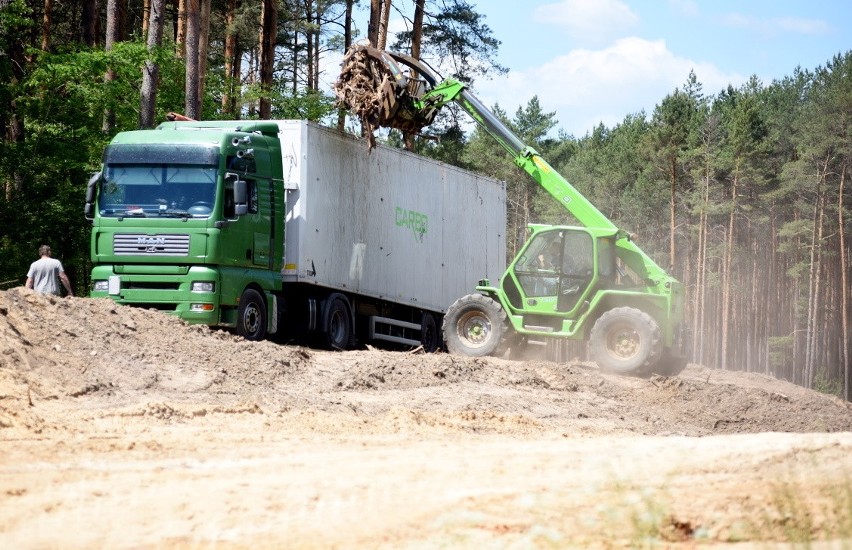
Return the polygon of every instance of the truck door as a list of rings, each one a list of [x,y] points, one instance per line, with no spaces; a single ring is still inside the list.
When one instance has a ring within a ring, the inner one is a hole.
[[[273,237],[272,214],[273,187],[269,172],[269,154],[267,150],[258,147],[254,148],[254,156],[241,158],[233,157],[228,158],[229,171],[237,173],[247,183],[248,205],[248,212],[228,227],[229,239],[231,251],[228,255],[237,265],[270,267],[272,260],[270,241]],[[225,188],[224,215],[227,220],[235,218],[233,208],[233,181],[228,181]]]

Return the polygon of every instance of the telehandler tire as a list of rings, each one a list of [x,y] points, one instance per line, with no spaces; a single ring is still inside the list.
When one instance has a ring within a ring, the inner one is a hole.
[[[444,338],[448,351],[452,354],[479,357],[493,354],[499,347],[506,329],[507,317],[505,312],[498,302],[489,297],[479,294],[470,294],[458,299],[448,309],[444,319],[442,327]]]
[[[651,371],[661,358],[662,352],[662,344],[661,331],[658,324],[649,314],[631,307],[619,307],[605,312],[595,323],[590,333],[589,348],[592,358],[602,370],[617,374],[643,375]]]

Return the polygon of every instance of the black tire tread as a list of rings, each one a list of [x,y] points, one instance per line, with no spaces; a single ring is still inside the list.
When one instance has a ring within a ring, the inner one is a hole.
[[[589,339],[589,346],[592,357],[601,369],[610,372],[619,374],[642,375],[651,371],[659,362],[662,356],[662,335],[658,324],[648,313],[632,307],[618,307],[607,311],[596,321],[592,328]],[[608,363],[606,354],[601,352],[601,347],[605,348],[606,331],[609,324],[626,318],[636,324],[637,328],[646,330],[650,334],[649,349],[647,356],[640,363],[632,368],[625,370]]]
[[[506,313],[498,302],[491,297],[477,293],[464,296],[455,301],[447,310],[442,325],[442,331],[447,349],[451,354],[473,356],[482,356],[493,355],[500,347],[507,335],[511,332]],[[491,342],[480,349],[472,350],[459,341],[458,332],[456,326],[460,315],[471,309],[477,309],[487,315],[491,321],[493,331],[498,332],[498,337],[495,342]]]

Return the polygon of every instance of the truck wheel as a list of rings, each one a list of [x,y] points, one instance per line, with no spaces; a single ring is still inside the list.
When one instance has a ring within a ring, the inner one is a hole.
[[[239,304],[237,324],[237,333],[241,336],[248,340],[257,341],[265,338],[267,330],[267,311],[265,301],[261,293],[253,289],[246,289],[241,296]]]
[[[434,314],[424,311],[421,322],[421,344],[424,350],[428,353],[432,353],[438,350],[441,345],[441,337]]]
[[[506,314],[498,302],[489,297],[479,294],[472,294],[460,298],[448,308],[443,324],[443,334],[449,353],[478,357],[489,355],[495,352],[499,346],[506,328],[505,324],[507,319]]]
[[[662,352],[661,331],[655,320],[645,312],[629,307],[620,307],[607,311],[595,323],[591,331],[589,347],[593,359],[602,370],[619,374],[641,374],[650,370],[659,362]]]
[[[352,333],[351,322],[348,305],[346,299],[339,295],[329,298],[325,310],[323,331],[323,343],[328,349],[343,350],[348,348]]]

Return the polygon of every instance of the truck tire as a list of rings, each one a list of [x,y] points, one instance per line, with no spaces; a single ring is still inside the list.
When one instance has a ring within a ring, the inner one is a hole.
[[[327,300],[323,317],[323,325],[321,335],[323,345],[329,349],[338,350],[344,350],[348,348],[352,334],[352,325],[348,302],[342,295],[333,295]]]
[[[659,362],[662,352],[661,331],[656,321],[647,313],[631,307],[619,307],[605,312],[595,323],[590,334],[589,348],[593,359],[602,370],[613,373],[641,375],[650,371]]]
[[[471,294],[460,298],[449,307],[445,316],[442,329],[448,351],[453,354],[477,357],[486,356],[494,353],[500,345],[507,328],[507,316],[500,304],[491,298],[480,294]]]
[[[438,350],[441,345],[441,337],[434,314],[425,311],[422,316],[421,325],[421,344],[425,352],[432,353]]]
[[[265,338],[267,331],[267,310],[265,301],[263,295],[256,290],[250,288],[245,290],[240,298],[236,330],[238,334],[247,340],[257,341]]]

